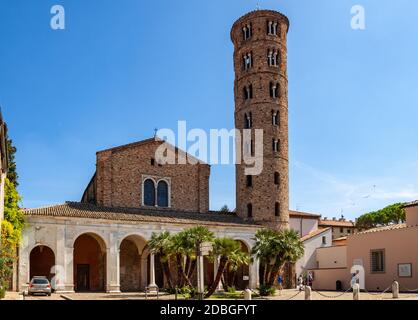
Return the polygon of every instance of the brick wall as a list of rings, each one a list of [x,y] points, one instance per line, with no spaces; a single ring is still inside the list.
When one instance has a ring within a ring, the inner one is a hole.
[[[235,127],[240,130],[245,128],[245,114],[252,113],[252,129],[263,129],[263,170],[261,174],[253,177],[253,187],[246,187],[245,164],[237,164],[236,169],[236,192],[237,214],[247,219],[247,205],[251,203],[254,220],[261,222],[270,227],[277,229],[288,227],[289,214],[288,135],[288,90],[287,67],[287,54],[286,41],[289,22],[287,18],[278,12],[265,10],[258,10],[250,13],[240,18],[234,25],[231,32],[231,37],[235,47],[234,56],[235,80]],[[270,66],[268,62],[268,51],[271,49],[278,52],[278,66]],[[277,36],[268,35],[267,30],[268,21],[278,22],[278,29]],[[248,53],[252,54],[252,67],[246,71],[244,67],[243,56]],[[278,97],[273,99],[270,95],[270,83],[279,84]],[[253,99],[246,100],[244,94],[244,87],[251,85],[253,89]],[[252,28],[252,35],[250,39],[244,40],[243,27],[250,24]],[[272,111],[279,111],[279,122],[277,127],[272,124]],[[272,139],[280,140],[280,152],[273,152]],[[275,171],[280,174],[280,182],[277,186],[274,182]],[[280,215],[275,217],[275,203],[279,203],[280,209]]]
[[[143,181],[146,177],[150,177],[156,180],[163,178],[167,178],[171,184],[170,209],[175,210],[201,212],[208,212],[209,208],[209,184],[210,166],[205,164],[173,164],[158,165],[156,161],[153,166],[150,159],[155,159],[155,151],[163,142],[152,139],[141,142],[108,150],[97,152],[96,178],[96,194],[97,204],[105,206],[116,207],[142,207],[142,185]],[[176,158],[177,156],[183,152],[176,150]]]

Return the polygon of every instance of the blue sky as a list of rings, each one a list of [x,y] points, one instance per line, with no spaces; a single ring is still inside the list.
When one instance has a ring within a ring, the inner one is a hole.
[[[233,128],[233,47],[229,37],[230,28],[237,18],[256,7],[257,0],[119,0],[0,0],[0,101],[10,134],[18,150],[17,163],[20,176],[20,189],[25,207],[35,207],[79,199],[95,169],[95,151],[151,137],[155,128],[177,128],[177,120],[186,120],[189,128]],[[290,208],[321,213],[329,217],[343,213],[348,219],[394,202],[418,199],[418,152],[417,144],[418,92],[418,2],[410,0],[315,0],[259,0],[261,8],[276,9],[287,15],[291,22],[288,43],[289,58]],[[212,209],[218,209],[225,203],[234,209],[235,197],[234,166],[212,166],[210,196]],[[54,31],[50,28],[50,7],[55,4],[64,5],[66,12],[66,30]],[[362,4],[366,11],[366,31],[353,31],[350,26],[352,5]]]

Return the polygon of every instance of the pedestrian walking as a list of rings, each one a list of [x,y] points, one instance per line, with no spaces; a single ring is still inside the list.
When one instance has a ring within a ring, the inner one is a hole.
[[[283,279],[282,275],[279,275],[277,280],[278,282],[279,295],[283,294],[282,293],[283,287]]]
[[[300,274],[298,280],[298,285],[299,291],[302,291],[303,287],[303,278],[302,274]]]

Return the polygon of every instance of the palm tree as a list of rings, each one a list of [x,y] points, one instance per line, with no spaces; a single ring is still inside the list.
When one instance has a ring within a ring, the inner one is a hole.
[[[176,263],[177,275],[177,286],[181,287],[185,285],[192,285],[189,279],[186,274],[183,259],[186,255],[187,257],[190,253],[190,244],[188,243],[187,234],[183,231],[178,233],[173,236],[169,250],[172,255],[175,259]]]
[[[213,243],[215,239],[214,234],[208,228],[200,226],[195,227],[185,231],[185,236],[187,240],[185,243],[187,246],[187,253],[186,266],[185,271],[186,269],[186,275],[189,281],[196,269],[196,265],[197,261],[196,256],[196,251],[197,247],[200,243],[209,242]]]
[[[153,232],[151,238],[148,243],[148,247],[153,254],[158,255],[162,266],[163,272],[167,280],[170,289],[174,288],[173,287],[169,263],[171,254],[170,249],[172,245],[172,237],[169,232],[165,231],[159,234]]]
[[[304,247],[297,232],[293,230],[286,230],[276,231],[268,229],[258,230],[255,236],[255,243],[252,252],[260,261],[261,267],[263,274],[261,284],[271,287],[273,286],[274,282],[280,271],[286,263],[295,263],[304,255]]]
[[[248,253],[241,250],[237,250],[237,251],[232,252],[232,254],[230,255],[228,263],[225,269],[224,276],[223,274],[224,280],[223,284],[225,288],[229,287],[229,288],[234,286],[236,281],[237,272],[240,266],[246,265],[245,266],[249,265],[251,259]]]
[[[200,226],[189,229],[183,230],[172,237],[171,245],[169,250],[176,260],[178,284],[180,286],[189,285],[187,286],[192,286],[192,281],[191,279],[196,269],[196,253],[198,244],[204,242],[213,242],[215,237],[213,233],[207,228]]]
[[[271,272],[272,264],[272,260],[276,255],[278,251],[278,233],[270,229],[263,229],[256,232],[255,239],[256,241],[254,247],[253,245],[252,254],[260,261],[260,271],[261,275],[260,282],[261,285],[265,285],[268,281],[269,276]]]
[[[241,246],[239,242],[231,238],[219,238],[215,239],[212,253],[213,257],[219,256],[220,260],[218,268],[215,279],[205,296],[205,299],[209,297],[214,293],[220,282],[223,274],[228,263],[233,254],[241,250]]]

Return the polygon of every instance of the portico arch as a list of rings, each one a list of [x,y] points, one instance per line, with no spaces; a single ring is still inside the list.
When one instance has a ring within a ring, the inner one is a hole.
[[[52,270],[55,265],[55,254],[53,250],[49,247],[44,245],[38,245],[33,248],[30,253],[30,257],[29,261],[30,269],[29,275],[31,280],[35,276],[43,276],[47,278],[51,281],[54,275]]]
[[[99,292],[105,290],[106,276],[106,255],[107,247],[105,241],[100,236],[95,233],[90,232],[79,235],[74,242],[73,263],[74,283],[75,291],[92,291]]]
[[[119,249],[120,251],[120,290],[123,292],[131,292],[140,291],[144,287],[143,284],[142,260],[143,251],[146,246],[146,240],[142,236],[138,235],[128,235],[121,241]]]

